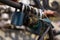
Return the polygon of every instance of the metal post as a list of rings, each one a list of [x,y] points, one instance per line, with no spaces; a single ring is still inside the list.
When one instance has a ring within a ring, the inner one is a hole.
[[[8,0],[0,0],[0,2],[10,6],[15,8],[20,9],[21,5],[18,3]]]
[[[49,40],[54,40],[54,35],[52,29],[52,27],[51,27],[48,33],[49,35]]]

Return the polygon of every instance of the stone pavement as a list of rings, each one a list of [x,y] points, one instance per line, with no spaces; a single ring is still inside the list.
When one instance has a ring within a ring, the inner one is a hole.
[[[25,32],[14,30],[5,30],[7,31],[0,30],[0,40],[36,40],[36,36],[33,34],[27,33],[29,32]]]

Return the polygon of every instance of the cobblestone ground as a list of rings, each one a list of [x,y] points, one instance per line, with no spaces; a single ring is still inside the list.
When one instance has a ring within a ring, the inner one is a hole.
[[[16,30],[4,31],[0,30],[0,40],[36,40],[37,39],[35,35],[33,34],[28,33],[28,32],[16,31]]]
[[[37,36],[36,38],[36,35],[26,32],[24,32],[16,30],[4,30],[6,31],[0,30],[0,40],[35,40],[39,37]],[[59,28],[57,24],[52,22],[52,23],[54,26],[54,30],[56,30],[56,32],[60,31],[60,26]],[[60,40],[60,35],[56,35],[55,38],[56,40]]]

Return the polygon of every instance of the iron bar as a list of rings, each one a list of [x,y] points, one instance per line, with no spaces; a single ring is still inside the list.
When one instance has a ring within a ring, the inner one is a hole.
[[[12,7],[19,9],[20,9],[20,5],[21,6],[19,3],[11,1],[12,0],[0,0],[0,2]]]

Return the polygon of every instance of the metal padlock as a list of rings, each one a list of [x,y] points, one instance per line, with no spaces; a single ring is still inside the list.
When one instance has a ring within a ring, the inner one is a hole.
[[[12,16],[11,24],[17,26],[22,26],[23,25],[24,15],[24,11],[23,13],[24,7],[24,6],[23,4],[22,10],[23,11],[19,12],[16,11]]]

